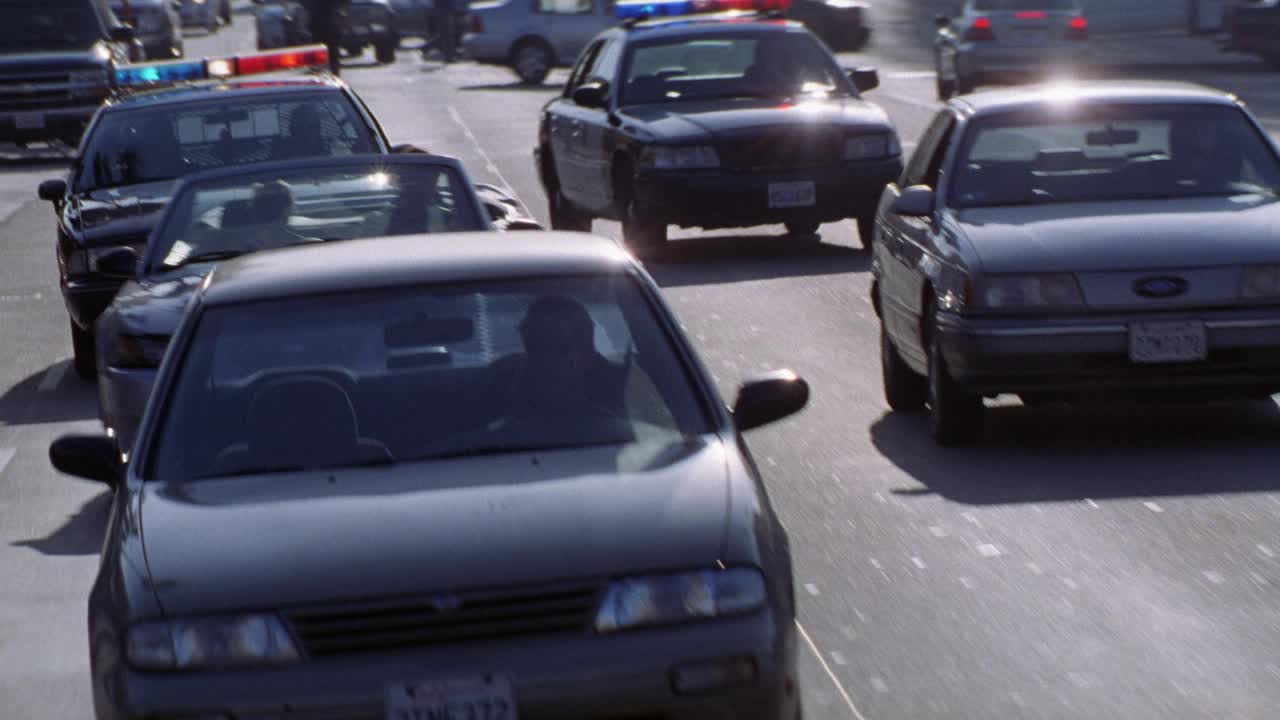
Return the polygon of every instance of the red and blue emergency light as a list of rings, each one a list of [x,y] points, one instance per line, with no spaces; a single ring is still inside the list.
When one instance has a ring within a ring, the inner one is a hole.
[[[784,11],[790,8],[791,0],[622,0],[615,5],[616,16],[620,19],[638,19],[654,17],[667,17],[739,11]]]
[[[202,79],[234,77],[309,68],[324,68],[329,66],[329,52],[325,45],[312,45],[284,49],[276,51],[233,56],[228,58],[210,58],[123,65],[116,69],[115,78],[118,87],[139,87],[163,85]]]

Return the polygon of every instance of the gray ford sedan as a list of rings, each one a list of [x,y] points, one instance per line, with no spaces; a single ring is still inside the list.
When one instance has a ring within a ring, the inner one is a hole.
[[[222,263],[206,277],[167,350],[127,469],[106,437],[65,436],[50,446],[51,461],[64,472],[113,484],[115,492],[100,569],[89,599],[88,632],[93,693],[97,718],[482,718],[493,720],[628,717],[798,719],[797,635],[789,544],[740,433],[796,412],[808,401],[808,385],[784,370],[744,384],[730,412],[644,269],[609,239],[574,233],[530,233],[520,238],[491,232],[381,238],[265,251]]]
[[[873,265],[873,303],[881,320],[883,383],[888,404],[897,411],[929,409],[933,435],[942,445],[977,440],[982,427],[984,398],[1011,392],[1026,402],[1094,400],[1135,393],[1149,399],[1186,399],[1194,393],[1264,397],[1280,390],[1280,160],[1276,146],[1241,102],[1225,93],[1190,84],[1115,82],[1080,86],[1054,85],[980,93],[952,100],[936,114],[899,181],[887,187],[879,204]]]

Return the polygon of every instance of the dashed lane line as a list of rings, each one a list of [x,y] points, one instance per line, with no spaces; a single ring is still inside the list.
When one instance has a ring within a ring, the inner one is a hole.
[[[0,474],[1,476],[7,466],[16,454],[16,448],[0,447]]]

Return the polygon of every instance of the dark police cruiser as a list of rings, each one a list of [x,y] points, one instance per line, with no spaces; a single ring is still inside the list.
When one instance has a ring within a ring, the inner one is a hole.
[[[820,224],[856,217],[865,246],[880,192],[903,169],[898,134],[884,111],[861,96],[879,84],[875,69],[842,70],[829,50],[802,24],[765,15],[727,12],[691,17],[635,19],[657,13],[669,15],[752,6],[739,0],[673,1],[642,4],[618,3],[618,14],[631,18],[623,26],[600,33],[582,53],[561,94],[544,106],[535,153],[554,228],[586,230],[594,217],[621,220],[625,242],[637,251],[664,245],[668,226],[719,228],[784,223],[792,234],[813,238]],[[776,12],[786,9],[787,1],[759,0]]]
[[[191,172],[269,160],[391,151],[388,142],[372,114],[348,86],[328,76],[275,78],[269,81],[235,80],[231,76],[266,73],[287,68],[328,66],[327,50],[319,46],[223,59],[207,59],[123,66],[116,70],[116,84],[132,87],[196,80],[169,87],[121,94],[105,103],[92,121],[66,179],[47,180],[39,186],[39,197],[52,203],[58,216],[57,253],[61,287],[69,314],[76,370],[82,378],[95,376],[93,322],[112,299],[128,274],[116,263],[140,253],[177,180]]]

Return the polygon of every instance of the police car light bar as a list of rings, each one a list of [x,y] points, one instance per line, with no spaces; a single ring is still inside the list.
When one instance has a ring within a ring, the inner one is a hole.
[[[620,19],[638,19],[654,17],[684,16],[707,13],[719,13],[735,11],[784,11],[790,8],[792,0],[622,0],[616,3],[616,16]]]
[[[123,65],[116,69],[116,84],[120,87],[141,87],[174,84],[179,82],[215,78],[222,78],[310,68],[327,68],[329,64],[329,54],[325,45],[312,45],[285,49],[277,51],[234,56],[229,58],[212,58]]]

